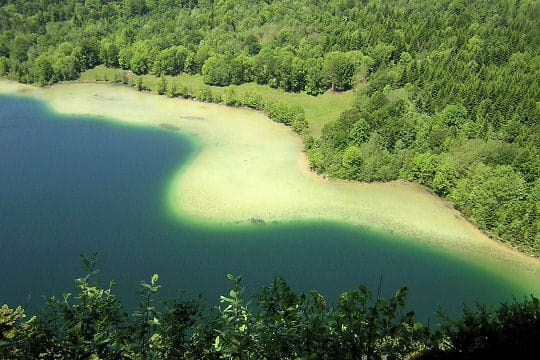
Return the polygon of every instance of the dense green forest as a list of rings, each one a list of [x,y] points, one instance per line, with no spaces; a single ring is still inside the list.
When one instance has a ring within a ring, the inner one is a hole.
[[[180,73],[201,74],[206,84],[222,86],[253,82],[294,92],[304,92],[313,95],[356,88],[357,98],[353,107],[323,129],[322,136],[315,138],[308,134],[302,110],[284,103],[265,105],[264,100],[251,93],[240,101],[231,90],[224,98],[214,98],[208,89],[195,95],[198,100],[225,102],[230,105],[246,105],[265,110],[272,118],[290,125],[305,137],[307,153],[313,169],[329,177],[367,181],[388,181],[398,179],[420,182],[451,201],[470,220],[491,236],[536,255],[540,253],[540,0],[417,0],[126,0],[120,1],[98,0],[0,0],[0,73],[22,82],[44,85],[77,78],[80,72],[100,64],[125,69],[135,74],[175,75]],[[172,96],[188,93],[187,89],[168,88],[164,79],[155,91]],[[141,79],[133,84],[142,89]]]
[[[84,275],[76,280],[77,288],[72,297],[69,293],[49,299],[36,316],[27,319],[23,308],[0,307],[0,360],[68,359],[109,360],[121,359],[202,360],[265,360],[349,359],[354,360],[401,359],[536,359],[540,329],[540,302],[534,297],[490,307],[478,305],[475,309],[465,307],[459,320],[452,320],[441,312],[441,324],[434,330],[415,321],[413,311],[406,311],[407,288],[399,289],[394,296],[386,299],[380,296],[380,288],[375,294],[363,287],[343,293],[332,306],[316,291],[298,295],[279,277],[250,297],[241,283],[241,278],[227,275],[233,286],[227,296],[221,296],[218,306],[209,309],[201,298],[187,299],[181,294],[169,301],[159,302],[159,277],[153,274],[149,283],[142,282],[139,291],[140,300],[137,310],[129,315],[113,290],[114,282],[103,286],[97,277],[96,258],[83,256]]]

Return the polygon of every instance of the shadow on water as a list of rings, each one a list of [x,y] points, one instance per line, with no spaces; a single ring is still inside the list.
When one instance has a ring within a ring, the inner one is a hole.
[[[189,139],[166,129],[142,129],[86,117],[72,118],[51,113],[44,104],[23,98],[0,97],[0,272],[4,275],[0,287],[0,303],[23,304],[30,298],[29,308],[34,309],[43,303],[42,297],[74,291],[73,279],[80,275],[80,253],[99,252],[102,280],[115,279],[119,284],[117,291],[130,307],[134,305],[139,282],[158,272],[163,285],[162,298],[173,296],[178,288],[186,289],[189,296],[202,292],[213,305],[228,288],[226,273],[241,274],[252,292],[270,282],[275,274],[283,275],[296,291],[318,290],[330,300],[336,299],[339,294],[363,284],[375,290],[382,275],[383,294],[389,295],[404,284],[410,288],[409,305],[425,320],[440,305],[455,314],[465,304],[477,300],[487,303],[494,303],[521,295],[515,286],[492,273],[481,270],[467,263],[421,247],[396,235],[380,233],[342,224],[316,222],[265,224],[202,226],[172,219],[167,209],[164,190],[171,175],[194,154],[194,147]]]

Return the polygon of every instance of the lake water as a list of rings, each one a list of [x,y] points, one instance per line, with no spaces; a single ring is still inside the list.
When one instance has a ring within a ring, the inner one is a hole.
[[[177,289],[185,289],[190,296],[202,292],[213,306],[229,287],[226,273],[241,274],[252,292],[269,283],[274,275],[281,274],[297,292],[317,289],[330,301],[335,300],[339,294],[363,284],[375,291],[381,277],[383,294],[388,295],[404,284],[410,288],[408,305],[425,321],[440,306],[455,314],[464,303],[471,304],[477,300],[488,304],[523,296],[524,290],[499,275],[441,253],[423,249],[392,234],[377,233],[357,227],[334,223],[293,223],[205,226],[179,220],[171,214],[166,201],[166,188],[172,174],[195,154],[195,148],[188,138],[170,130],[137,128],[85,117],[76,119],[51,113],[45,104],[30,99],[0,96],[0,274],[0,303],[27,305],[31,311],[43,303],[43,298],[74,291],[74,279],[81,274],[79,253],[99,252],[100,277],[104,280],[115,279],[119,284],[116,291],[130,307],[136,302],[136,291],[141,280],[148,280],[153,273],[159,273],[163,298],[173,296]]]

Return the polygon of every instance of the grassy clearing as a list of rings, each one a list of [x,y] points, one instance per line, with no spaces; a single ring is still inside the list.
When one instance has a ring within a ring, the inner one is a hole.
[[[302,106],[304,109],[307,122],[308,121],[310,133],[315,136],[319,136],[324,125],[329,122],[337,119],[342,112],[352,106],[354,95],[353,91],[349,91],[335,94],[327,93],[317,96],[312,96],[305,93],[288,93],[282,90],[272,88],[266,85],[261,85],[254,83],[243,84],[237,87],[238,92],[249,90],[259,93],[264,99],[281,100],[285,100],[288,102]]]
[[[95,68],[88,70],[84,72],[80,75],[79,81],[84,82],[89,82],[102,81],[113,82],[117,78],[122,76],[123,70],[119,69],[109,68],[103,66],[99,66]]]
[[[289,93],[279,89],[275,89],[265,85],[261,85],[254,83],[247,83],[235,87],[236,92],[240,94],[244,92],[249,91],[260,94],[264,100],[284,100],[290,103],[299,105],[304,108],[306,119],[309,125],[309,132],[315,136],[319,136],[324,125],[329,122],[337,119],[340,114],[345,110],[351,107],[354,97],[354,92],[350,91],[339,93],[327,93],[317,96],[312,96],[305,93]],[[122,82],[127,80],[132,85],[135,77],[136,76],[128,72],[124,75],[124,71],[120,69],[115,69],[99,66],[95,68],[88,70],[81,74],[80,81],[91,81]],[[175,83],[178,88],[181,85],[189,89],[191,93],[196,93],[202,89],[208,87],[204,83],[201,75],[182,74],[174,77],[166,76],[168,84]],[[144,87],[151,90],[155,90],[158,77],[153,75],[141,75]],[[213,93],[222,95],[224,91],[224,87],[209,86]]]

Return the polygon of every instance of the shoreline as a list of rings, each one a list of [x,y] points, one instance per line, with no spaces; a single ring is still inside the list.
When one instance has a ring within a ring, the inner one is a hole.
[[[203,223],[226,223],[247,222],[251,219],[261,219],[267,222],[318,221],[336,221],[414,237],[416,242],[492,268],[508,265],[519,272],[527,273],[530,280],[540,280],[540,260],[489,237],[468,221],[447,201],[436,196],[420,185],[396,181],[389,183],[364,183],[328,179],[310,170],[300,137],[287,127],[272,121],[263,114],[254,110],[175,98],[171,99],[151,93],[141,93],[130,87],[116,84],[69,82],[41,88],[0,79],[0,93],[29,96],[45,102],[57,112],[76,115],[95,115],[133,125],[163,127],[163,123],[177,132],[188,135],[201,145],[194,157],[174,174],[166,191],[166,204],[176,217],[187,218]]]
[[[436,197],[444,203],[449,210],[453,213],[455,217],[458,217],[464,221],[477,236],[485,237],[486,238],[506,249],[520,254],[527,255],[534,259],[538,259],[540,262],[540,257],[523,252],[507,243],[491,238],[476,226],[463,216],[461,212],[454,207],[452,202],[448,200],[438,196],[427,187],[413,182],[409,182],[401,180],[397,180],[386,182],[374,182],[370,183],[366,182],[335,179],[330,179],[323,176],[310,169],[309,160],[303,150],[299,157],[298,166],[305,176],[330,183],[341,184],[354,184],[358,185],[381,184],[398,184],[408,186],[415,186],[420,191],[426,192]]]

